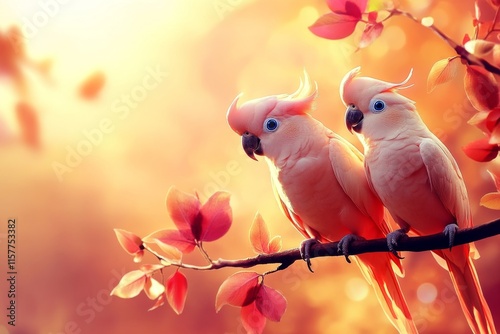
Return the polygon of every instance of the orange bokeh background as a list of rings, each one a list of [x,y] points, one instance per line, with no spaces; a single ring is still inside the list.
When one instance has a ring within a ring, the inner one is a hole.
[[[412,87],[403,93],[415,101],[423,119],[444,141],[455,156],[465,176],[476,225],[498,217],[498,213],[478,206],[481,195],[495,189],[486,171],[492,164],[476,163],[465,156],[460,147],[481,136],[480,131],[465,122],[473,115],[464,93],[461,76],[428,94],[426,90],[427,74],[435,61],[453,55],[453,51],[431,32],[400,16],[389,20],[381,37],[369,48],[354,52],[360,32],[342,41],[329,41],[315,36],[306,28],[328,9],[324,0],[276,1],[253,0],[73,1],[42,0],[34,3],[5,0],[0,4],[0,29],[4,31],[14,24],[21,27],[28,56],[34,59],[52,58],[49,78],[40,77],[27,68],[23,70],[27,91],[21,92],[8,75],[0,76],[0,114],[15,138],[0,147],[0,204],[1,262],[0,291],[2,306],[0,333],[244,333],[237,308],[225,307],[216,315],[214,306],[217,289],[223,280],[237,270],[227,269],[210,272],[184,271],[190,285],[184,314],[178,316],[167,306],[148,313],[153,303],[144,294],[129,300],[108,296],[122,274],[138,267],[119,245],[112,228],[121,228],[144,236],[155,230],[172,226],[163,201],[170,185],[188,192],[198,191],[203,202],[215,190],[231,191],[234,222],[229,234],[206,247],[213,258],[240,258],[254,255],[248,240],[248,229],[257,210],[270,225],[271,233],[283,235],[284,248],[297,247],[302,239],[280,211],[273,196],[266,163],[251,161],[242,151],[239,137],[226,125],[225,111],[238,92],[245,92],[241,100],[295,91],[304,67],[319,86],[318,108],[312,115],[361,148],[355,137],[344,128],[344,109],[338,94],[340,79],[351,68],[361,65],[363,74],[389,81],[401,81],[413,67]],[[314,259],[315,274],[310,274],[302,262],[265,279],[268,284],[285,294],[289,306],[280,324],[268,322],[265,333],[394,333],[392,328],[355,265],[348,265],[343,258]],[[468,327],[452,289],[448,274],[435,263],[430,253],[405,254],[406,277],[400,281],[418,327],[422,333],[469,333]],[[465,33],[472,33],[473,1],[419,1],[401,1],[401,7],[418,17],[433,16],[436,25],[459,43]],[[500,251],[494,237],[476,243],[482,256],[475,264],[496,323],[500,324],[499,278],[496,272]],[[7,299],[5,235],[9,217],[17,220],[17,327],[8,326],[4,316]],[[40,125],[40,148],[35,150],[21,143],[14,108],[21,99],[35,107]],[[102,90],[94,98],[84,99],[79,96],[79,85],[94,72],[101,71],[107,76]],[[200,256],[188,256],[186,260],[202,264]],[[80,159],[68,156],[72,150],[83,152]],[[143,260],[154,264],[155,258],[148,256]],[[53,169],[64,164],[68,169]]]

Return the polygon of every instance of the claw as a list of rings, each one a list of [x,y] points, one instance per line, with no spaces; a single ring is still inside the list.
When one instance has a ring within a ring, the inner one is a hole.
[[[341,238],[341,239],[338,243],[338,252],[342,253],[345,257],[347,263],[351,263],[351,261],[349,258],[349,247],[352,242],[356,241],[365,240],[364,238],[353,234],[349,234]]]
[[[455,223],[451,223],[453,224],[449,224],[444,228],[443,232],[449,239],[449,247],[451,251],[451,249],[454,243],[455,235],[459,228],[457,224]]]
[[[391,253],[393,253],[396,257],[400,259],[404,259],[404,257],[400,256],[397,251],[397,250],[393,247],[398,245],[398,241],[399,239],[407,237],[407,230],[403,229],[399,229],[394,231],[387,234],[387,245]]]
[[[312,238],[310,239],[304,240],[300,245],[300,252],[301,258],[305,261],[310,272],[315,273],[312,269],[312,265],[310,257],[311,253],[310,251],[312,246],[316,244],[321,243],[316,239]]]

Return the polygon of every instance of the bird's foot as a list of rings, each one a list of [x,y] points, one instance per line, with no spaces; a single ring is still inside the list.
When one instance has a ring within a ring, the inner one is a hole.
[[[449,224],[444,228],[443,233],[448,237],[449,241],[449,247],[451,251],[451,249],[454,243],[455,235],[459,228],[457,224],[455,223],[451,223],[453,224]]]
[[[341,239],[338,243],[338,252],[342,253],[345,257],[346,261],[351,264],[351,260],[349,258],[349,246],[355,241],[365,240],[364,238],[353,234],[348,234],[341,238]]]
[[[312,270],[311,257],[311,247],[316,244],[320,243],[317,239],[313,238],[311,238],[305,240],[301,242],[300,247],[300,252],[301,258],[305,261],[310,272],[315,272]]]
[[[404,229],[399,229],[394,231],[387,234],[387,245],[391,253],[393,253],[397,258],[401,259],[405,258],[400,256],[395,248],[398,244],[398,241],[403,238],[408,238],[407,234],[408,230]]]

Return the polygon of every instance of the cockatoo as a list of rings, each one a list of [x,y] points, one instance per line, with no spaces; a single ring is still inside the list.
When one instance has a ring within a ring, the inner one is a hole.
[[[426,235],[443,232],[450,238],[450,248],[457,228],[467,228],[473,226],[467,192],[461,173],[456,162],[447,148],[426,126],[420,118],[413,101],[397,93],[407,83],[411,76],[401,83],[390,83],[366,77],[359,77],[359,68],[355,68],[346,75],[342,81],[340,89],[341,97],[347,108],[345,119],[348,130],[355,131],[364,147],[366,174],[371,187],[379,197],[401,229],[390,233],[387,238],[389,247],[392,251],[399,238],[411,231],[419,235]],[[448,270],[464,313],[470,326],[474,333],[496,333],[490,310],[483,295],[476,271],[471,260],[479,255],[473,244],[466,244],[447,250],[437,250],[432,252],[437,261]]]
[[[334,241],[342,239],[339,247],[347,256],[349,243],[357,239],[383,238],[390,232],[389,227],[384,218],[385,209],[369,187],[364,171],[362,154],[347,141],[334,133],[308,114],[313,108],[317,92],[317,86],[312,84],[306,72],[305,78],[296,92],[290,95],[278,95],[251,100],[238,107],[239,95],[232,103],[227,112],[227,119],[230,126],[242,139],[243,148],[249,157],[255,159],[255,154],[264,156],[269,166],[272,183],[277,200],[286,216],[305,237],[321,242]],[[356,261],[365,277],[372,286],[382,307],[392,324],[402,333],[418,333],[395,275],[395,269],[402,276],[403,270],[399,260],[393,253],[358,254]]]

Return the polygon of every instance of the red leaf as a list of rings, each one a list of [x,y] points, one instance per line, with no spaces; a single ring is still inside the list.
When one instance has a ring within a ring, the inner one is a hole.
[[[166,294],[164,293],[159,296],[159,297],[156,301],[156,303],[147,311],[152,311],[164,305],[165,303],[166,298]]]
[[[130,255],[134,255],[139,252],[142,251],[142,242],[141,238],[134,234],[125,230],[119,229],[114,229],[117,238],[119,243]]]
[[[181,272],[177,270],[174,274],[169,277],[166,282],[166,294],[168,302],[172,308],[177,314],[181,314],[184,308],[187,295],[187,291],[188,287],[186,278]]]
[[[37,114],[34,108],[30,105],[23,102],[19,102],[16,107],[16,114],[17,118],[20,128],[23,141],[29,146],[35,149],[38,149],[40,145],[39,130],[39,122]]]
[[[496,145],[500,144],[500,126],[496,126],[493,130],[490,135],[488,143]]]
[[[490,110],[498,106],[499,99],[498,98],[499,91],[497,82],[493,74],[487,71],[482,67],[470,65],[467,69],[464,80],[464,86],[466,94],[473,107],[480,111],[485,111]]]
[[[281,236],[275,236],[270,240],[268,250],[268,254],[271,254],[276,253],[280,251],[282,247],[282,240]]]
[[[137,296],[141,292],[145,285],[146,281],[146,276],[147,274],[140,270],[136,270],[128,273],[124,275],[116,287],[111,291],[110,295],[114,295],[123,298],[132,298]]]
[[[361,19],[362,14],[362,10],[358,7],[358,4],[351,1],[346,1],[345,6],[345,13],[358,19]]]
[[[79,88],[79,93],[82,98],[88,99],[92,99],[96,97],[102,89],[105,83],[106,78],[104,72],[97,70],[89,75],[88,77],[84,79]]]
[[[248,334],[259,334],[263,333],[266,323],[266,319],[260,312],[257,308],[254,302],[246,306],[242,307],[241,312],[241,318],[243,326]]]
[[[225,235],[231,226],[232,220],[232,211],[229,203],[230,199],[230,194],[225,192],[215,192],[201,208],[201,214],[202,218],[201,223],[201,229],[200,240],[205,241],[213,241],[218,239]]]
[[[463,38],[462,43],[462,45],[464,45],[469,41],[471,40],[469,35],[466,33]]]
[[[268,253],[269,247],[270,234],[267,226],[261,215],[257,213],[252,224],[250,228],[249,235],[251,244],[255,252],[260,254],[264,253]]]
[[[469,119],[467,123],[469,124],[477,127],[482,131],[486,133],[487,133],[491,132],[487,129],[486,122],[488,116],[488,112],[478,112]]]
[[[258,310],[267,318],[272,321],[280,321],[286,309],[287,305],[286,300],[282,294],[276,290],[267,286],[263,285],[256,297],[255,303]]]
[[[447,82],[453,79],[457,74],[460,64],[459,58],[455,57],[451,57],[449,58],[443,59],[436,62],[432,67],[429,73],[427,80],[427,89],[429,93],[433,91],[435,87],[439,85]]]
[[[472,159],[479,162],[485,162],[493,160],[498,154],[499,149],[498,145],[493,145],[488,142],[488,138],[483,138],[478,140],[474,141],[463,147],[463,149],[467,156]]]
[[[378,16],[378,12],[376,11],[372,11],[368,13],[368,22],[372,23],[376,23],[377,18]]]
[[[313,25],[309,27],[309,30],[316,35],[323,38],[335,40],[344,38],[350,35],[354,32],[356,25],[359,21],[359,19],[352,16],[333,13],[329,13],[320,17]]]
[[[259,279],[260,275],[254,272],[237,272],[226,279],[219,288],[216,298],[216,311],[218,312],[224,305],[228,304],[234,306],[245,306],[253,302],[261,285],[260,286]]]
[[[337,13],[343,14],[344,13],[350,14],[349,11],[359,12],[360,14],[364,12],[366,10],[367,4],[367,0],[327,0],[327,4],[331,11]],[[353,7],[355,7],[358,9],[353,9]]]
[[[377,23],[373,24],[371,23],[366,24],[366,25],[361,37],[359,44],[358,43],[359,48],[364,48],[370,45],[371,44],[379,37],[382,32],[383,28],[383,24],[381,23]]]
[[[499,123],[500,119],[500,108],[496,107],[498,108],[495,108],[488,113],[487,114],[486,121],[485,126],[486,124],[486,129],[490,132],[491,132],[496,128]]]
[[[173,187],[171,187],[168,192],[166,201],[167,209],[171,218],[179,230],[184,232],[188,230],[192,231],[192,234],[195,238],[200,236],[195,234],[195,231],[199,233],[201,218],[199,214],[200,212],[201,204],[198,198],[192,195],[180,191]]]
[[[155,300],[156,299],[165,292],[165,286],[164,286],[159,282],[153,278],[151,277],[146,277],[146,281],[145,283],[144,290],[146,294],[151,300]]]
[[[180,232],[182,231],[167,229],[156,231],[149,235],[144,238],[144,242],[151,243],[155,243],[163,249],[163,246],[166,245],[174,247],[181,251],[183,253],[190,253],[195,247],[195,243],[194,238],[191,234],[191,239],[188,239],[184,236],[190,233],[190,230],[183,232],[185,233]],[[172,252],[171,256],[175,254],[175,251]],[[172,260],[177,258],[174,256],[173,256]]]

